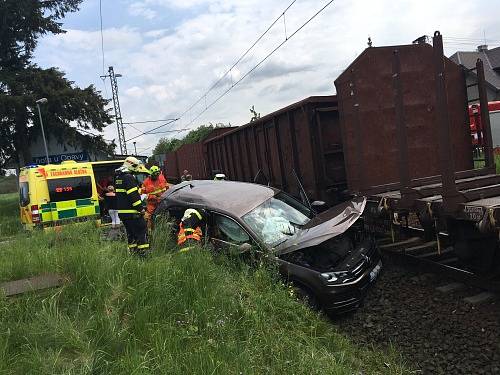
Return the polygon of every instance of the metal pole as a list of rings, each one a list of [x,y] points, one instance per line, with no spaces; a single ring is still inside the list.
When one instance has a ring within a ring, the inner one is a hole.
[[[450,120],[448,107],[446,87],[445,64],[444,60],[442,36],[439,31],[435,31],[433,41],[433,52],[435,76],[436,104],[436,114],[438,122],[438,127],[437,131],[438,139],[438,151],[443,192],[442,193],[445,211],[449,213],[456,211],[459,203],[463,202],[463,198],[458,192],[455,180],[455,173],[453,151],[451,140]]]
[[[135,152],[135,156],[137,156],[136,142],[134,141],[133,143]]]
[[[39,116],[42,134],[43,141],[45,150],[46,160],[46,164],[49,164],[49,155],[46,140],[45,136],[43,122],[40,107],[38,102],[36,103],[38,110]]]

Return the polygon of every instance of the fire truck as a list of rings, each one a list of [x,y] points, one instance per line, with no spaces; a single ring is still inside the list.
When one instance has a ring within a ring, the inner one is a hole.
[[[484,147],[484,138],[483,129],[481,121],[480,106],[479,104],[473,104],[469,106],[469,119],[473,146],[474,145],[476,149]],[[492,145],[496,153],[500,153],[500,101],[488,102],[488,108],[490,115],[490,122],[492,137]]]

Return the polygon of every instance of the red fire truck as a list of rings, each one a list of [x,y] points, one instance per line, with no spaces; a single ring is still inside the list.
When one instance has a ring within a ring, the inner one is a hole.
[[[469,112],[470,126],[472,138],[473,145],[476,147],[483,147],[484,145],[483,126],[482,128],[480,113],[480,104],[473,104],[469,106]],[[490,122],[492,137],[492,145],[495,150],[500,150],[500,101],[488,102],[488,108],[490,115]]]

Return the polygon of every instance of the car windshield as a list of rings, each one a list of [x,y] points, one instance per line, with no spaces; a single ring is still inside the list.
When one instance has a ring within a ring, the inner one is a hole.
[[[276,196],[269,199],[242,217],[243,220],[262,241],[269,246],[274,247],[285,241],[296,233],[297,229],[306,224],[310,219],[305,213],[309,214],[309,210],[298,202],[283,194],[277,194]]]

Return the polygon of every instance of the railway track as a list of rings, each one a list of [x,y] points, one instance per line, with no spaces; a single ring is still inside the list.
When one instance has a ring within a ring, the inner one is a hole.
[[[481,274],[471,269],[457,257],[454,248],[450,246],[443,248],[435,241],[425,241],[420,237],[415,236],[393,243],[391,238],[384,238],[379,241],[379,247],[382,252],[396,263],[402,266],[410,268],[420,273],[432,273],[444,278],[448,278],[455,281],[456,289],[463,285],[477,288],[480,290],[477,299],[480,299],[479,294],[485,299],[497,298],[500,293],[500,275],[496,274]],[[449,288],[444,288],[444,290],[454,288],[450,284]]]

